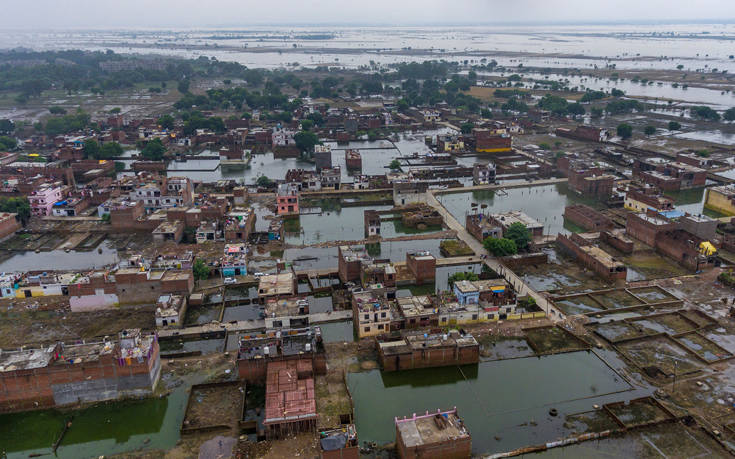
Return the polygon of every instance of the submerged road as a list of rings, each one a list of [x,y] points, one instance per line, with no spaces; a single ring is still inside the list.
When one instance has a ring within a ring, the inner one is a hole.
[[[484,263],[490,268],[502,276],[508,282],[514,286],[516,292],[518,296],[527,295],[531,296],[542,310],[546,312],[547,317],[553,321],[558,321],[564,318],[563,314],[544,296],[537,292],[520,277],[496,258],[491,257],[480,241],[474,238],[466,229],[437,199],[433,191],[427,193],[427,203],[438,211],[442,216],[447,226],[451,229],[456,231],[457,237],[467,243],[469,247],[473,249],[476,255],[485,255]],[[526,186],[538,186],[553,183],[559,183],[559,180],[541,180],[533,182],[529,182]],[[497,188],[503,188],[503,186],[497,186]],[[485,189],[489,189],[486,185]]]

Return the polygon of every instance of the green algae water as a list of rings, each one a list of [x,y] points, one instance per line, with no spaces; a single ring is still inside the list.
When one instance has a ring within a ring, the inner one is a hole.
[[[167,449],[173,447],[179,439],[179,431],[187,403],[187,392],[183,385],[166,397],[131,401],[104,403],[80,410],[72,411],[46,410],[0,415],[0,453],[4,451],[8,458],[27,458],[30,454],[53,455],[52,447],[61,433],[65,422],[71,418],[72,425],[65,435],[56,453],[56,457],[73,459],[89,458],[146,449]]]
[[[544,443],[572,434],[564,425],[564,415],[593,410],[593,405],[628,399],[643,395],[640,390],[635,390],[618,374],[592,352],[575,352],[541,357],[533,357],[487,362],[469,366],[435,368],[396,372],[373,371],[348,374],[347,382],[355,404],[355,420],[359,440],[383,444],[395,441],[394,418],[443,409],[457,407],[471,434],[474,454],[485,454],[511,450],[532,444]],[[560,414],[556,417],[549,415],[550,408],[556,408]]]

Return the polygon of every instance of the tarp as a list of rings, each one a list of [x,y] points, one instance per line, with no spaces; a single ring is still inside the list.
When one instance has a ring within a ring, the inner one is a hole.
[[[717,249],[708,241],[704,241],[700,244],[699,249],[700,247],[700,252],[707,256],[712,255],[717,252]]]
[[[329,451],[338,450],[344,448],[346,444],[346,435],[343,433],[338,433],[325,437],[320,440],[321,446],[324,451]]]

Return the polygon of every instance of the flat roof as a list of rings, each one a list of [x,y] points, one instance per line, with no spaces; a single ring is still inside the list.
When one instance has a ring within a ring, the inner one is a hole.
[[[403,444],[408,448],[424,445],[429,445],[450,442],[471,437],[461,419],[458,416],[456,410],[448,412],[443,412],[429,413],[408,419],[396,419],[397,432],[401,437]]]
[[[259,283],[259,294],[267,296],[276,295],[284,295],[293,294],[294,290],[294,274],[290,272],[286,273],[274,274],[263,276],[261,277]]]

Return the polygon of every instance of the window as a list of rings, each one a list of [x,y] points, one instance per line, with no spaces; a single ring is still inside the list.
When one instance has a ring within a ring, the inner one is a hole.
[[[370,332],[370,327],[368,326],[369,327],[364,327],[364,332],[366,332],[366,333]]]
[[[364,317],[365,320],[369,320],[369,314],[365,314]]]
[[[447,322],[447,318],[445,317],[443,317],[442,320],[442,322]]]
[[[383,324],[379,324],[378,327],[379,330],[383,330],[384,329],[384,325]]]
[[[476,320],[478,319],[478,315],[477,314],[473,314],[472,316],[472,320]]]
[[[381,314],[381,318],[385,318],[386,316],[386,312],[382,312]]]

